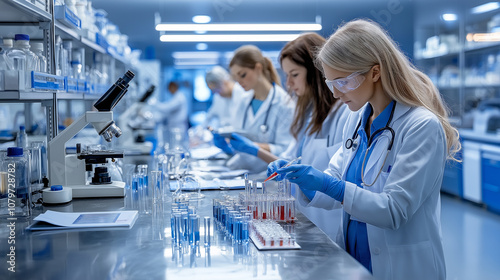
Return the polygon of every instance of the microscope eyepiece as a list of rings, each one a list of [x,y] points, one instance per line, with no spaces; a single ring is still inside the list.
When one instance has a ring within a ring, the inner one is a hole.
[[[134,78],[135,74],[129,70],[124,74],[124,76],[122,77],[126,84],[127,82],[127,84]]]
[[[134,78],[135,74],[129,70],[123,75],[124,76],[117,80],[99,100],[95,104],[94,102],[94,107],[99,111],[110,111],[114,108],[124,95],[127,91],[128,85],[130,81]]]

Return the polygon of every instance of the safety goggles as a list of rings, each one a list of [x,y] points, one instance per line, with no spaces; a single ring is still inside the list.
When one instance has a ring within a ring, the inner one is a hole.
[[[355,72],[344,78],[337,78],[339,79],[331,80],[325,79],[325,82],[332,93],[334,92],[333,86],[334,87],[339,91],[345,94],[349,92],[358,88],[365,79],[364,73],[360,72]]]

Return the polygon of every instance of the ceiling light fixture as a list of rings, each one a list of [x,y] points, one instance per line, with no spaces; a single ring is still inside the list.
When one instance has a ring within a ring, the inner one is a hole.
[[[197,15],[192,18],[192,21],[197,24],[205,24],[210,22],[211,21],[211,17],[206,15]]]
[[[216,59],[199,59],[191,60],[187,59],[184,59],[180,60],[174,60],[174,64],[177,66],[188,66],[207,65],[216,65],[220,62]]]
[[[322,29],[322,25],[318,23],[294,24],[295,23],[285,24],[216,24],[167,24],[161,23],[156,25],[156,30],[159,31],[318,31]]]
[[[197,50],[202,51],[207,50],[208,46],[206,43],[198,43],[197,45],[196,43],[196,48]]]
[[[457,15],[452,13],[444,13],[446,14],[442,14],[442,16],[443,20],[448,21],[456,21],[457,19]]]
[[[466,39],[467,41],[472,42],[470,41],[479,42],[496,42],[500,41],[500,32],[494,32],[492,33],[471,33],[467,34]]]
[[[202,58],[211,59],[217,59],[221,56],[219,52],[192,52],[186,51],[188,52],[173,52],[171,56],[175,59],[204,59]]]
[[[475,14],[479,14],[484,13],[495,10],[500,8],[500,3],[498,2],[489,2],[475,7],[471,9],[471,13]]]
[[[160,35],[160,41],[165,42],[286,42],[291,41],[295,39],[301,35],[299,34],[238,34],[198,35],[176,35],[171,34],[167,35]]]

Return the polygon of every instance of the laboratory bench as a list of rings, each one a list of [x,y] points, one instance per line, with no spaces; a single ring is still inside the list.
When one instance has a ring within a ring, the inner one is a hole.
[[[202,244],[195,247],[186,246],[182,249],[174,246],[171,239],[170,220],[171,198],[160,207],[156,207],[152,214],[140,214],[132,229],[27,231],[30,220],[16,220],[15,231],[11,232],[6,219],[0,220],[1,279],[89,279],[93,280],[100,279],[373,279],[372,275],[360,264],[330,239],[301,213],[296,214],[297,220],[294,224],[295,240],[302,248],[297,250],[279,250],[259,251],[251,242],[246,245],[235,245],[213,226],[213,217],[211,229],[211,245],[205,248],[204,243],[203,229],[200,229]],[[121,198],[75,199],[66,205],[36,208],[32,218],[47,210],[74,212],[85,212],[133,209],[129,197]],[[193,203],[197,204],[199,216],[212,216],[212,202],[214,198],[222,198],[222,191],[203,191],[205,198]],[[15,273],[8,271],[8,257],[10,246],[15,246]],[[227,194],[237,196],[240,190],[230,190]],[[15,245],[9,245],[9,235],[15,238]]]

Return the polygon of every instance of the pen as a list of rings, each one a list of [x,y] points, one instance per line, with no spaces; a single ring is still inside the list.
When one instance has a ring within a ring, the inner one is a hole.
[[[299,157],[290,161],[285,165],[282,168],[288,167],[291,166],[291,165],[296,163],[301,160],[301,157]],[[279,174],[276,172],[275,172],[272,174],[266,179],[263,181],[265,182],[274,178]]]

